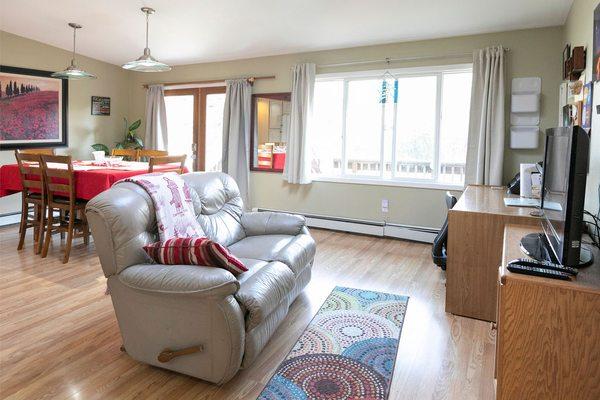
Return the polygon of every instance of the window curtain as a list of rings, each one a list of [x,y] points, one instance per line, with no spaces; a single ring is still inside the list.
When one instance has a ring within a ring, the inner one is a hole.
[[[294,66],[292,72],[292,84],[290,126],[283,177],[287,182],[295,184],[307,184],[311,182],[310,171],[311,166],[309,136],[309,129],[313,106],[316,66],[314,63],[299,64]]]
[[[466,169],[466,184],[502,185],[504,144],[505,132],[505,115],[504,50],[502,46],[495,46],[474,51],[473,68],[473,73]]]
[[[167,150],[168,142],[166,115],[166,109],[164,95],[164,89],[163,85],[150,85],[147,90],[146,107],[146,118],[145,147],[150,149]]]
[[[249,152],[251,117],[251,96],[252,88],[247,79],[226,80],[226,92],[223,121],[223,141],[222,158],[223,172],[227,173],[234,178],[238,185],[246,209],[250,208],[249,189]]]

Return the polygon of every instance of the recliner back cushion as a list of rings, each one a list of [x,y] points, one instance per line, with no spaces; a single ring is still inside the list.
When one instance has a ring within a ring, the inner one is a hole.
[[[245,238],[245,232],[240,222],[243,211],[243,202],[236,182],[227,174],[219,172],[208,172],[204,173],[192,173],[181,176],[192,189],[191,193],[198,222],[208,237],[214,241],[226,246]]]

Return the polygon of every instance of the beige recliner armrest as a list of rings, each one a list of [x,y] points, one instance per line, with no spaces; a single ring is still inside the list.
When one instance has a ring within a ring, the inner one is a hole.
[[[302,216],[293,214],[274,212],[249,212],[243,214],[241,218],[241,223],[247,236],[268,235],[276,234],[293,235],[297,235],[303,233],[308,233],[306,226],[306,219]]]
[[[228,271],[220,268],[203,266],[181,265],[143,264],[138,264],[127,268],[118,275],[119,281],[126,286],[137,291],[156,294],[163,294],[171,296],[176,295],[195,297],[225,297],[236,293],[240,286],[238,280]]]

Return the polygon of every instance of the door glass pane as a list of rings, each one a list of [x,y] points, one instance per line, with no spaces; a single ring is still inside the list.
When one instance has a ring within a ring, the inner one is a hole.
[[[167,150],[170,155],[178,155],[187,154],[186,165],[191,172],[194,166],[194,162],[192,149],[194,129],[194,95],[176,95],[174,96],[165,96],[165,101],[167,116],[168,143]]]
[[[398,78],[398,94],[396,140],[396,162],[394,173],[396,177],[415,179],[433,179],[433,173],[436,115],[437,76],[424,76],[420,77]]]
[[[438,181],[462,185],[464,182],[470,106],[472,72],[448,73],[443,75],[442,104],[442,116],[440,128],[440,147],[439,174]]]
[[[205,171],[222,171],[222,138],[223,133],[222,129],[225,98],[225,94],[208,94],[206,97],[206,132],[205,167]]]
[[[346,155],[347,161],[345,167],[346,174],[357,176],[379,176],[381,172],[382,109],[381,94],[382,83],[381,79],[366,79],[364,80],[356,80],[348,82],[346,122]]]

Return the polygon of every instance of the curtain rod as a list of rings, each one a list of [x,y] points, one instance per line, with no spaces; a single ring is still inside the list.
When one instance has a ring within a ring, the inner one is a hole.
[[[148,88],[149,85],[160,84],[165,86],[188,85],[212,84],[217,83],[224,83],[227,79],[218,79],[214,80],[195,81],[181,82],[162,82],[146,84],[141,85],[145,88]],[[270,76],[266,76],[250,77],[246,79],[251,85],[257,80],[275,79],[276,78],[275,74]]]
[[[347,66],[358,65],[381,63],[403,62],[408,61],[414,61],[436,59],[458,58],[472,56],[473,54],[472,52],[464,53],[459,53],[442,55],[424,56],[418,56],[395,58],[386,57],[385,59],[370,60],[354,61],[341,63],[323,64],[317,65],[317,67],[322,68],[327,68]],[[504,48],[505,53],[506,52],[510,51],[510,48]]]

